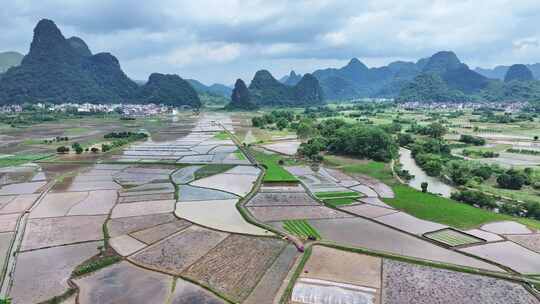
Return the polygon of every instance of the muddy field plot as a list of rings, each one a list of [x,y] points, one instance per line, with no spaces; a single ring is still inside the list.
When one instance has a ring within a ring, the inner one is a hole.
[[[299,219],[317,219],[340,218],[353,217],[350,215],[322,206],[275,206],[273,207],[248,207],[247,209],[259,220],[265,222]]]
[[[283,283],[294,264],[300,254],[294,245],[287,245],[286,247],[272,265],[266,272],[250,295],[243,303],[246,304],[267,304],[273,303],[274,298],[278,295],[279,289]]]
[[[0,209],[0,214],[21,213],[27,210],[32,206],[39,196],[39,194],[27,194],[29,195],[8,196],[10,199],[3,201],[2,206]],[[0,197],[1,199],[5,197]]]
[[[270,184],[266,183],[268,184],[262,184],[259,190],[259,193],[294,193],[298,192],[303,193],[306,191],[301,184],[290,184],[286,183],[279,185],[281,184]]]
[[[19,214],[6,214],[4,215],[0,215],[0,232],[8,232],[15,231],[16,226],[18,220],[21,215]]]
[[[382,259],[380,258],[344,251],[322,246],[314,246],[312,253],[308,261],[304,267],[304,271],[301,275],[301,277],[337,282],[345,283],[376,288],[380,288],[381,276],[381,267]]]
[[[248,194],[251,190],[257,178],[257,176],[249,174],[229,174],[221,173],[208,177],[197,180],[191,183],[191,185],[199,187],[216,189],[219,190],[232,193],[240,196],[244,196]]]
[[[501,269],[485,262],[435,245],[431,243],[412,236],[388,227],[378,224],[366,219],[356,217],[354,218],[328,219],[318,220],[309,220],[309,222],[314,228],[318,230],[324,240],[332,241],[351,246],[358,247],[365,247],[370,249],[383,251],[425,259],[497,271],[501,271]]]
[[[305,192],[304,193],[300,192],[282,193],[263,192],[255,195],[246,205],[255,207],[262,206],[302,206],[309,205],[320,206],[320,204]]]
[[[377,221],[385,224],[407,232],[417,234],[422,234],[428,232],[443,229],[448,227],[437,223],[419,219],[403,212],[399,212],[381,216],[374,219]]]
[[[251,292],[259,280],[273,263],[286,245],[284,241],[272,238],[265,238],[251,237],[239,235],[231,235],[192,266],[185,273],[186,276],[222,293],[226,295],[234,301],[243,301]]]
[[[487,277],[416,265],[385,259],[383,263],[383,291],[382,295],[383,303],[388,304],[414,303],[421,304],[441,303],[450,304],[473,303],[483,303],[487,304],[504,303],[539,304],[538,300],[519,284]]]
[[[111,218],[115,218],[128,217],[139,216],[152,214],[167,213],[174,211],[174,200],[159,200],[157,201],[153,201],[135,202],[127,204],[120,204],[116,205],[111,214]]]
[[[212,189],[196,187],[188,185],[181,185],[178,189],[178,202],[187,201],[195,201],[216,200],[235,199],[239,197],[235,195],[230,193]]]
[[[348,205],[339,207],[339,209],[358,215],[364,217],[370,218],[374,218],[394,213],[398,212],[397,210],[376,206],[369,204],[354,204],[352,205]]]
[[[120,196],[118,199],[118,203],[131,203],[147,201],[166,200],[173,200],[175,195],[174,193],[165,193],[161,194],[142,194],[134,196]]]
[[[25,252],[19,254],[18,257],[14,276],[14,280],[10,295],[13,299],[14,304],[40,303],[51,298],[62,294],[68,287],[67,280],[76,266],[98,253],[98,246],[102,246],[102,242],[94,242],[90,243],[77,244]]]
[[[131,257],[131,259],[134,263],[143,265],[146,267],[175,275],[179,275],[187,268],[228,236],[227,233],[218,232],[193,225],[174,235],[162,241],[147,248]]]
[[[46,184],[46,182],[42,181],[38,181],[40,182],[32,182],[13,184],[5,185],[0,187],[0,195],[10,195],[31,194],[36,193],[41,191],[42,189]]]
[[[30,219],[27,223],[21,249],[28,250],[46,247],[62,245],[80,242],[100,240],[103,239],[103,233],[102,226],[106,219],[106,216],[98,215],[100,216],[75,216],[37,219]]]
[[[176,170],[171,176],[172,181],[176,184],[186,184],[194,180],[195,178],[195,172],[201,168],[203,167],[201,166],[189,166]]]
[[[535,274],[540,273],[540,254],[537,253],[519,245],[509,241],[491,243],[464,248],[460,250],[495,262],[505,266],[509,267],[518,272],[526,274]]]
[[[188,282],[181,279],[176,279],[175,289],[171,297],[171,304],[225,304],[226,302],[219,298],[214,295],[208,291],[194,284]]]
[[[105,304],[128,303],[138,304],[157,303],[165,303],[170,291],[172,283],[172,277],[162,274],[150,271],[134,266],[127,262],[121,262],[79,279],[75,280],[75,284],[80,288],[79,299],[79,304],[88,304],[101,303]]]
[[[144,230],[140,230],[131,234],[135,238],[142,242],[148,244],[152,244],[179,231],[184,229],[190,226],[191,224],[190,222],[180,219],[175,221],[155,226]]]
[[[533,232],[524,225],[516,222],[510,221],[500,221],[502,222],[497,222],[486,224],[480,227],[482,230],[498,234],[528,234]]]
[[[169,213],[164,213],[162,214],[158,214],[128,217],[114,219],[110,219],[107,223],[107,228],[110,235],[112,237],[135,232],[153,227],[162,224],[171,222],[176,220],[176,218],[173,214]]]
[[[230,232],[257,235],[270,235],[271,233],[266,230],[261,228],[246,221],[242,216],[236,207],[237,199],[231,200],[216,200],[189,202],[181,202],[177,203],[175,213],[179,218],[183,218],[194,223],[217,230]]]
[[[538,253],[540,253],[540,234],[531,234],[527,235],[507,235],[506,237],[510,240],[522,246]]]
[[[355,304],[359,303],[368,304],[380,303],[381,277],[382,258],[348,252],[322,246],[314,246],[310,257],[305,265],[299,279],[295,284],[292,295],[292,303],[332,303]]]

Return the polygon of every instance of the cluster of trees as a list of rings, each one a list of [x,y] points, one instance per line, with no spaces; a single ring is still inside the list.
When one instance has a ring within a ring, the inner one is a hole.
[[[42,142],[46,144],[51,144],[55,142],[55,141],[58,142],[65,141],[69,141],[69,137],[65,136],[56,136],[55,138],[50,140],[46,139]]]
[[[411,155],[419,166],[430,176],[439,176],[442,171],[444,163],[451,159],[450,150],[450,146],[443,140],[436,138],[427,138],[425,139],[417,140],[413,143],[409,145],[411,149]]]
[[[287,128],[291,122],[297,121],[300,117],[294,114],[293,112],[284,110],[275,110],[271,112],[262,116],[257,116],[252,118],[252,126],[260,128],[265,128],[271,125],[275,125],[276,128],[280,130]]]
[[[135,140],[140,139],[147,138],[148,136],[146,133],[138,132],[139,133],[127,131],[122,131],[124,132],[111,132],[104,135],[104,138],[107,139],[112,139],[129,138],[134,137],[137,139]]]
[[[462,136],[461,134],[459,141],[467,144],[471,144],[477,146],[481,146],[485,145],[486,142],[484,138],[478,137],[477,137],[470,135],[463,134]]]
[[[507,152],[514,153],[524,154],[533,155],[540,155],[540,151],[536,150],[524,149],[520,149],[510,148],[506,150]]]
[[[525,170],[520,171],[513,169],[508,170],[498,176],[496,180],[499,187],[507,189],[516,190],[520,190],[526,183],[527,185],[531,184],[531,177],[532,169],[528,168],[523,169]]]
[[[442,124],[438,122],[435,122],[425,126],[417,124],[416,123],[411,125],[406,131],[406,132],[428,136],[434,138],[442,138],[448,131],[448,129]]]
[[[348,155],[360,158],[365,158],[380,161],[388,161],[396,157],[398,153],[398,146],[392,135],[382,128],[358,123],[347,123],[340,119],[330,119],[320,123],[310,125],[307,121],[299,123],[298,127],[304,129],[309,133],[316,134],[307,142],[302,144],[299,150],[299,154],[312,159],[319,159],[318,152],[325,151],[337,154]]]
[[[61,154],[65,154],[70,152],[70,150],[73,149],[76,153],[77,154],[81,154],[85,151],[88,152],[90,151],[94,153],[98,153],[99,151],[99,149],[95,147],[89,148],[83,148],[83,147],[80,143],[76,142],[71,145],[71,149],[69,147],[63,146],[58,147],[57,149],[57,153]]]
[[[490,210],[499,207],[496,203],[494,198],[483,193],[478,191],[470,190],[464,190],[462,191],[454,192],[450,195],[452,199],[466,203],[470,205],[474,205],[481,208],[490,209]]]
[[[463,155],[469,157],[491,158],[494,158],[499,157],[499,153],[498,153],[491,151],[484,151],[474,150],[464,149],[462,152]]]
[[[540,204],[533,202],[509,202],[499,201],[497,202],[495,197],[486,194],[479,191],[471,190],[463,190],[461,191],[454,192],[450,195],[452,199],[471,205],[486,209],[492,210],[496,209],[500,213],[516,216],[532,218],[540,221]]]
[[[148,135],[146,133],[138,132],[140,133],[128,132],[112,132],[105,135],[104,134],[104,138],[109,139],[115,139],[109,144],[102,144],[101,149],[104,153],[114,148],[122,146],[134,141],[147,139]]]

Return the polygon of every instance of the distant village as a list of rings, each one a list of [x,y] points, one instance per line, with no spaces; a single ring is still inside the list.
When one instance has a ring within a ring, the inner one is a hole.
[[[431,103],[421,102],[406,102],[398,104],[398,108],[403,109],[411,109],[413,110],[418,109],[441,110],[473,110],[483,108],[487,108],[499,110],[508,113],[515,113],[520,111],[530,103],[526,102],[511,102],[506,103],[498,102],[465,102],[461,103],[451,102],[435,102]]]
[[[45,111],[58,112],[66,112],[70,111],[80,113],[111,113],[115,112],[119,114],[131,117],[139,117],[166,114],[176,114],[180,110],[185,110],[188,108],[180,108],[169,106],[150,103],[151,104],[94,104],[86,103],[80,104],[72,103],[52,104],[38,103],[31,106]],[[25,105],[6,105],[0,107],[0,113],[7,114],[19,113],[23,111]]]

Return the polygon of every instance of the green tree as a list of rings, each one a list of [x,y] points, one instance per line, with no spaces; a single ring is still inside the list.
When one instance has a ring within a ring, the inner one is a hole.
[[[442,138],[447,132],[447,128],[441,124],[439,123],[433,123],[429,125],[428,125],[426,129],[426,135],[427,135],[433,138]]]
[[[289,124],[287,120],[285,118],[281,118],[277,121],[276,126],[279,130],[283,130],[283,129],[287,128],[288,124]]]
[[[499,187],[507,189],[517,190],[521,189],[524,184],[526,179],[523,175],[514,170],[508,170],[508,171],[504,173],[499,175],[497,178],[497,182],[499,186]]]
[[[422,182],[421,184],[421,188],[422,192],[426,193],[428,189],[428,183],[426,182]]]

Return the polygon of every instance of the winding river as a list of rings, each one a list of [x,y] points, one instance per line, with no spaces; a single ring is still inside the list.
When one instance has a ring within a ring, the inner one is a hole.
[[[401,147],[399,151],[400,155],[400,162],[402,165],[404,170],[408,170],[410,174],[414,175],[414,178],[407,183],[412,187],[416,189],[421,190],[421,182],[428,182],[428,192],[439,194],[445,197],[450,197],[451,192],[455,190],[455,188],[445,183],[438,178],[429,176],[417,165],[411,155],[411,151]]]

